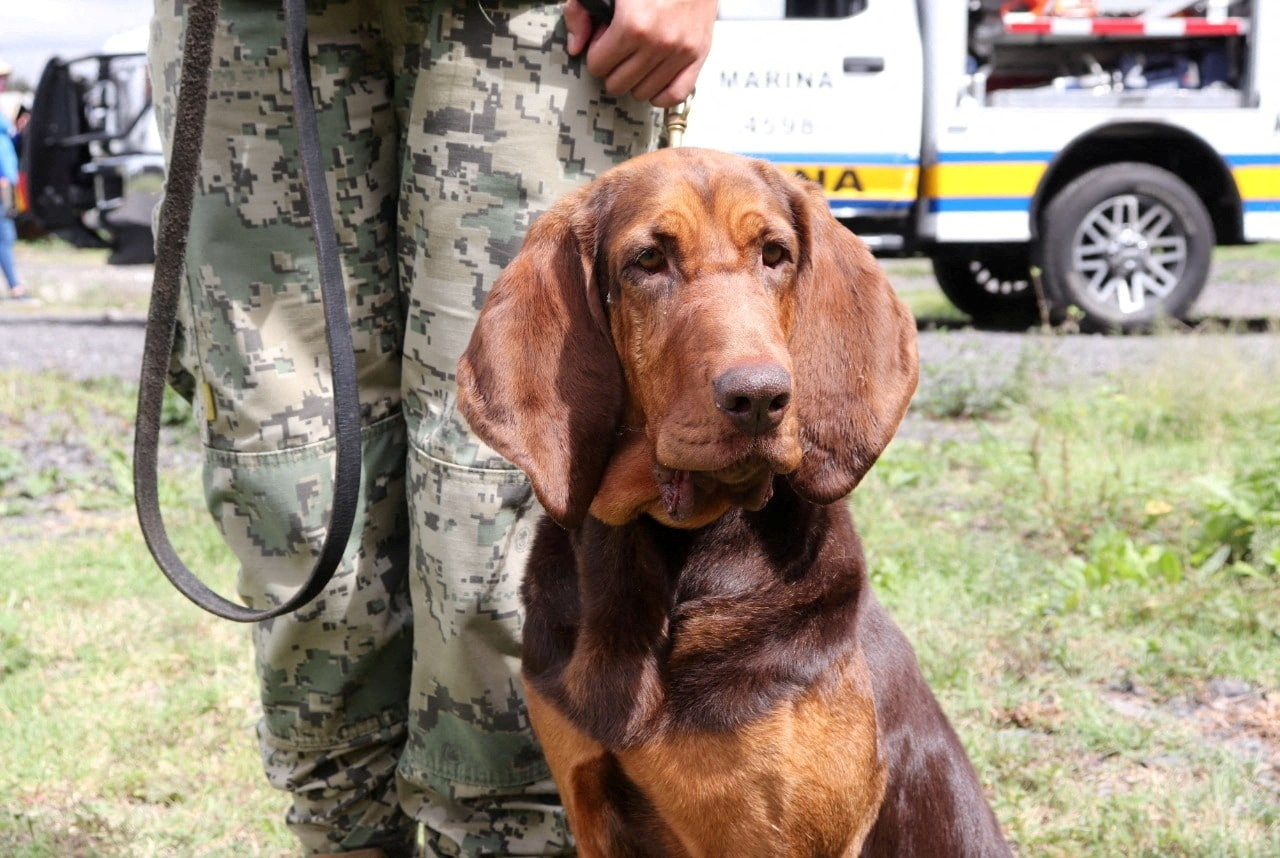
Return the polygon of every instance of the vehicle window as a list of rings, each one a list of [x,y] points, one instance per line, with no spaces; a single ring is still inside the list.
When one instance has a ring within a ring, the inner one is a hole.
[[[866,8],[867,0],[787,0],[786,7],[786,13],[788,18],[841,18],[848,17],[861,12]]]
[[[718,16],[720,20],[775,20],[785,18],[840,18],[849,17],[865,10],[868,0],[720,0]]]

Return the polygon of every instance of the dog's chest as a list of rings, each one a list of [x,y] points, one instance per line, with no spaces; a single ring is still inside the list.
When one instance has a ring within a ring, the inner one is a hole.
[[[847,659],[855,646],[857,608],[865,579],[858,551],[827,551],[826,543],[842,536],[839,520],[782,535],[767,519],[733,515],[702,531],[673,531],[647,522],[624,528],[588,525],[571,536],[553,525],[540,531],[525,589],[528,613],[524,675],[606,746],[619,747],[652,737],[656,731],[733,730],[766,717],[813,686],[817,679]]]

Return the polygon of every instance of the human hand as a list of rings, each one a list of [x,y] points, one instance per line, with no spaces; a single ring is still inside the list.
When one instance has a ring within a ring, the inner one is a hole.
[[[604,81],[606,91],[614,95],[629,94],[660,107],[669,107],[679,103],[691,93],[710,46],[712,26],[716,16],[717,0],[616,0],[612,21],[605,25],[596,24],[578,0],[567,0],[564,9],[570,55],[577,56],[585,51],[587,70]]]

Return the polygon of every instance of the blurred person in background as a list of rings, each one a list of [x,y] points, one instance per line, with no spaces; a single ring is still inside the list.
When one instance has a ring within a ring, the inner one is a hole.
[[[28,294],[17,273],[14,250],[17,239],[17,230],[14,217],[17,212],[17,195],[19,184],[19,168],[15,137],[17,129],[9,115],[0,110],[0,268],[7,283],[9,298],[27,298]],[[13,70],[9,64],[0,59],[0,93],[7,89],[9,78]]]

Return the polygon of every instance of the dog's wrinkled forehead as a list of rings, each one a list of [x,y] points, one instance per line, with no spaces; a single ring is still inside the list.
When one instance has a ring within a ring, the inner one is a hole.
[[[599,228],[599,249],[609,256],[632,251],[635,246],[659,238],[676,245],[693,244],[702,246],[715,241],[752,242],[765,233],[794,232],[793,217],[785,178],[770,165],[720,153],[691,150],[663,150],[634,160],[612,171],[596,188],[593,202]]]

